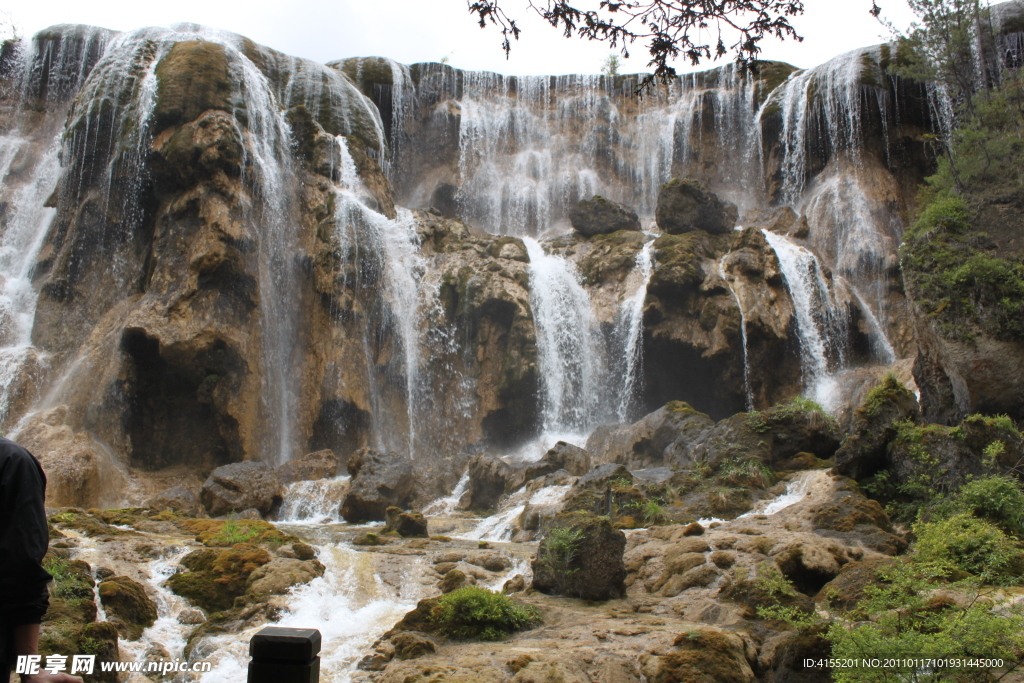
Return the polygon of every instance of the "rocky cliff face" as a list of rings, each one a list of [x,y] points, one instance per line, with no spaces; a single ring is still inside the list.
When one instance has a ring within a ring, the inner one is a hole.
[[[771,62],[752,75],[727,68],[685,77],[637,101],[630,77],[513,78],[370,58],[321,65],[277,53],[232,34],[183,25],[125,33],[60,25],[4,50],[1,151],[4,270],[2,417],[55,475],[54,502],[88,505],[119,488],[124,477],[183,465],[203,475],[219,465],[257,458],[276,466],[308,452],[330,448],[342,462],[365,446],[411,459],[420,501],[448,492],[473,452],[506,452],[544,433],[587,434],[600,424],[626,422],[677,399],[719,419],[810,392],[839,412],[890,364],[936,346],[908,314],[896,252],[912,191],[930,165],[921,135],[935,126],[924,90],[886,75],[887,47],[858,51],[806,72]],[[654,221],[661,186],[674,176],[698,179],[719,205],[737,204],[722,230],[687,224],[659,231]],[[642,228],[587,236],[569,231],[568,212],[596,194],[635,210]],[[927,396],[937,373],[973,381],[948,348],[914,367]],[[960,409],[1006,411],[1016,395],[959,391]]]

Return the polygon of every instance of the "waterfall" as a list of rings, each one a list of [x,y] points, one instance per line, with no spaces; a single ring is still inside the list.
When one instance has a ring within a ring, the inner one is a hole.
[[[635,292],[621,303],[613,338],[621,343],[622,347],[621,357],[624,361],[621,375],[622,387],[616,412],[619,422],[626,422],[631,418],[639,387],[638,383],[642,375],[643,327],[643,310],[649,283],[654,270],[653,257],[653,249],[654,239],[646,242],[636,257],[634,272],[640,280]]]
[[[530,294],[537,339],[539,372],[543,389],[541,404],[542,426],[545,433],[585,434],[604,417],[602,402],[605,396],[605,353],[591,308],[589,295],[582,285],[578,274],[570,262],[556,255],[548,255],[536,239],[525,237],[524,241],[530,260]]]
[[[17,72],[11,75],[18,95],[12,113],[14,125],[0,137],[0,198],[7,206],[0,228],[0,426],[7,423],[19,394],[33,393],[42,380],[41,371],[47,357],[33,347],[31,337],[39,291],[32,281],[37,260],[57,211],[45,202],[55,189],[61,172],[60,155],[70,101],[103,53],[114,35],[112,31],[87,27],[54,27],[44,36],[35,36],[30,50],[22,50],[17,59]],[[41,121],[34,120],[32,100],[42,99],[49,104]]]
[[[660,85],[639,101],[631,96],[635,81],[589,75],[511,77],[482,72],[436,73],[420,66],[420,108],[430,107],[443,95],[459,102],[458,204],[463,218],[493,234],[544,236],[567,227],[567,212],[580,200],[598,194],[634,207],[643,216],[653,216],[659,187],[675,174],[685,173],[700,160],[694,146],[704,144],[722,157],[719,167],[723,188],[760,171],[746,161],[756,135],[754,112],[755,81],[733,65]],[[707,126],[713,139],[701,143]]]
[[[808,179],[808,154],[813,143],[829,157],[842,150],[858,161],[863,140],[862,119],[867,114],[863,101],[873,97],[883,124],[883,135],[887,142],[890,105],[888,91],[884,86],[887,77],[878,65],[881,49],[877,46],[850,51],[812,69],[794,72],[787,81],[774,91],[762,107],[762,114],[770,105],[780,107],[783,126],[781,171],[783,180],[781,198],[783,202],[795,205],[799,203]],[[814,136],[821,136],[815,144]]]
[[[342,252],[356,261],[367,258],[375,259],[384,279],[384,291],[379,293],[387,304],[386,323],[396,334],[402,354],[402,373],[407,422],[407,433],[403,444],[397,441],[394,425],[381,423],[376,427],[378,446],[415,455],[416,427],[421,385],[420,368],[421,330],[427,292],[421,290],[420,283],[427,265],[419,252],[419,239],[411,214],[403,208],[397,220],[391,220],[369,208],[360,199],[366,191],[358,177],[344,138],[338,137],[341,160],[341,179],[335,189],[335,223]],[[372,364],[370,346],[371,332],[366,330],[364,338],[368,374]],[[379,421],[381,411],[374,410],[374,419]],[[369,377],[370,384],[375,385],[374,379]]]
[[[340,476],[331,478],[309,481],[296,481],[286,486],[280,510],[276,517],[283,522],[293,524],[315,524],[344,522],[340,512],[340,506],[348,487],[350,476]]]
[[[793,302],[801,348],[802,367],[805,389],[809,397],[827,408],[832,407],[835,401],[834,371],[845,365],[845,350],[848,320],[846,312],[836,297],[833,283],[827,280],[820,263],[813,253],[784,236],[765,230],[761,231],[776,254]]]

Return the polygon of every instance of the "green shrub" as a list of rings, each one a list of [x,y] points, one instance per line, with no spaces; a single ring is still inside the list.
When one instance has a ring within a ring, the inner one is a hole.
[[[832,645],[832,657],[860,661],[865,658],[894,659],[932,657],[1002,659],[1011,665],[1024,653],[1024,606],[1015,604],[998,594],[985,594],[976,580],[949,582],[946,568],[927,563],[901,561],[878,570],[879,582],[865,588],[865,597],[856,608],[857,616],[847,615],[832,620],[827,637]],[[904,667],[835,669],[832,678],[837,683],[855,683],[899,681],[997,681],[1000,672],[991,668],[928,671],[912,664]]]
[[[772,430],[777,425],[791,422],[802,415],[807,414],[811,416],[812,420],[819,420],[833,425],[837,424],[835,418],[831,415],[819,404],[810,399],[799,396],[762,411],[752,411],[747,414],[746,425],[758,433],[766,433]]]
[[[914,525],[914,531],[917,536],[915,559],[921,562],[930,562],[940,566],[958,569],[973,575],[986,582],[1003,584],[1018,581],[1024,572],[1024,554],[1019,546],[994,524],[966,513],[961,513],[944,520],[933,522],[920,522]]]
[[[541,567],[551,572],[555,580],[557,593],[564,594],[572,586],[575,576],[579,570],[572,567],[584,539],[584,533],[582,529],[569,526],[552,528],[544,539],[539,550],[538,560]]]
[[[861,409],[862,415],[868,419],[875,418],[887,406],[898,402],[902,395],[912,396],[911,392],[903,385],[894,373],[890,372],[885,375],[882,382],[871,389],[866,398]]]
[[[431,613],[430,620],[440,633],[455,639],[496,641],[506,639],[512,632],[529,629],[541,622],[540,614],[535,608],[521,604],[507,596],[474,586],[466,586],[440,597]]]
[[[967,482],[959,491],[954,499],[954,503],[960,510],[989,521],[998,526],[1005,532],[1019,536],[1024,535],[1024,492],[1019,482],[1006,476],[995,475]]]
[[[942,332],[950,338],[970,338],[972,328],[979,328],[1000,339],[1024,339],[1024,262],[1018,259],[1004,259],[985,247],[984,236],[973,229],[971,213],[965,201],[959,197],[940,195],[924,208],[920,216],[908,231],[901,249],[901,262],[905,276],[912,284],[917,304],[924,313],[936,319]]]

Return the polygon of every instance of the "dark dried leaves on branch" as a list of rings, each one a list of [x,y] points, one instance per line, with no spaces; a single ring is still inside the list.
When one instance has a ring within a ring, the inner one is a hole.
[[[696,66],[702,59],[718,58],[732,51],[741,65],[753,62],[761,51],[760,43],[767,36],[802,41],[788,18],[804,13],[803,3],[799,0],[636,0],[620,2],[601,0],[598,9],[581,9],[564,0],[529,0],[528,6],[552,26],[561,29],[566,37],[576,37],[607,42],[613,48],[619,48],[624,57],[629,57],[628,46],[638,40],[646,43],[651,58],[648,64],[655,70],[640,83],[640,91],[658,79],[669,79],[677,74],[669,63],[681,56]],[[506,54],[511,51],[511,40],[518,39],[522,31],[516,20],[505,12],[498,0],[468,0],[469,12],[476,16],[481,27],[492,24],[500,29]],[[873,0],[871,12],[876,17],[881,10]]]
[[[698,64],[701,60],[720,57],[732,51],[740,62],[751,62],[761,52],[760,43],[766,36],[802,40],[788,19],[803,12],[803,3],[798,0],[652,0],[617,2],[602,0],[597,10],[580,9],[563,0],[548,0],[540,4],[531,0],[528,6],[551,25],[562,30],[565,36],[607,42],[612,47],[621,49],[623,56],[629,57],[628,46],[638,40],[645,42],[651,57],[649,64],[655,70],[647,80],[671,78],[676,72],[669,62],[681,56],[693,64]],[[469,11],[476,16],[482,28],[491,23],[501,29],[506,55],[511,49],[511,40],[520,38],[521,29],[516,20],[508,15],[500,5],[500,0],[469,0]]]

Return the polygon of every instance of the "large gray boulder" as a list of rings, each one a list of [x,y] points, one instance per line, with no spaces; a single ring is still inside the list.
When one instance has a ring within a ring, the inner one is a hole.
[[[290,461],[278,468],[278,475],[282,482],[286,484],[298,481],[309,481],[330,478],[336,476],[339,468],[339,461],[331,449],[325,449],[305,455],[301,458]]]
[[[193,490],[184,484],[177,484],[155,495],[147,502],[147,506],[161,511],[168,510],[188,515],[193,517],[199,514],[200,508],[199,498]]]
[[[200,500],[211,516],[219,516],[252,508],[258,510],[262,515],[266,515],[281,502],[283,493],[281,483],[275,470],[260,462],[248,461],[223,466],[214,470],[203,485],[200,495]]]
[[[489,510],[494,508],[501,498],[517,479],[517,472],[512,466],[495,456],[487,454],[479,454],[470,460],[468,467],[470,477],[467,504],[468,508],[474,510]]]
[[[716,195],[708,191],[699,183],[693,180],[674,178],[663,186],[659,193],[656,209],[656,222],[660,229],[669,234],[681,234],[697,230],[702,230],[712,234],[728,234],[733,231],[738,219],[738,210],[734,204],[722,200]]]
[[[622,230],[641,231],[641,226],[637,214],[628,207],[597,195],[589,200],[581,200],[569,213],[569,218],[573,228],[579,233],[587,237],[591,237],[599,234],[608,234]]]
[[[341,514],[350,524],[371,521],[385,521],[387,507],[407,507],[413,492],[413,470],[410,462],[402,456],[394,453],[384,453],[365,447],[349,458],[347,466],[352,477],[349,489],[342,503]]]

